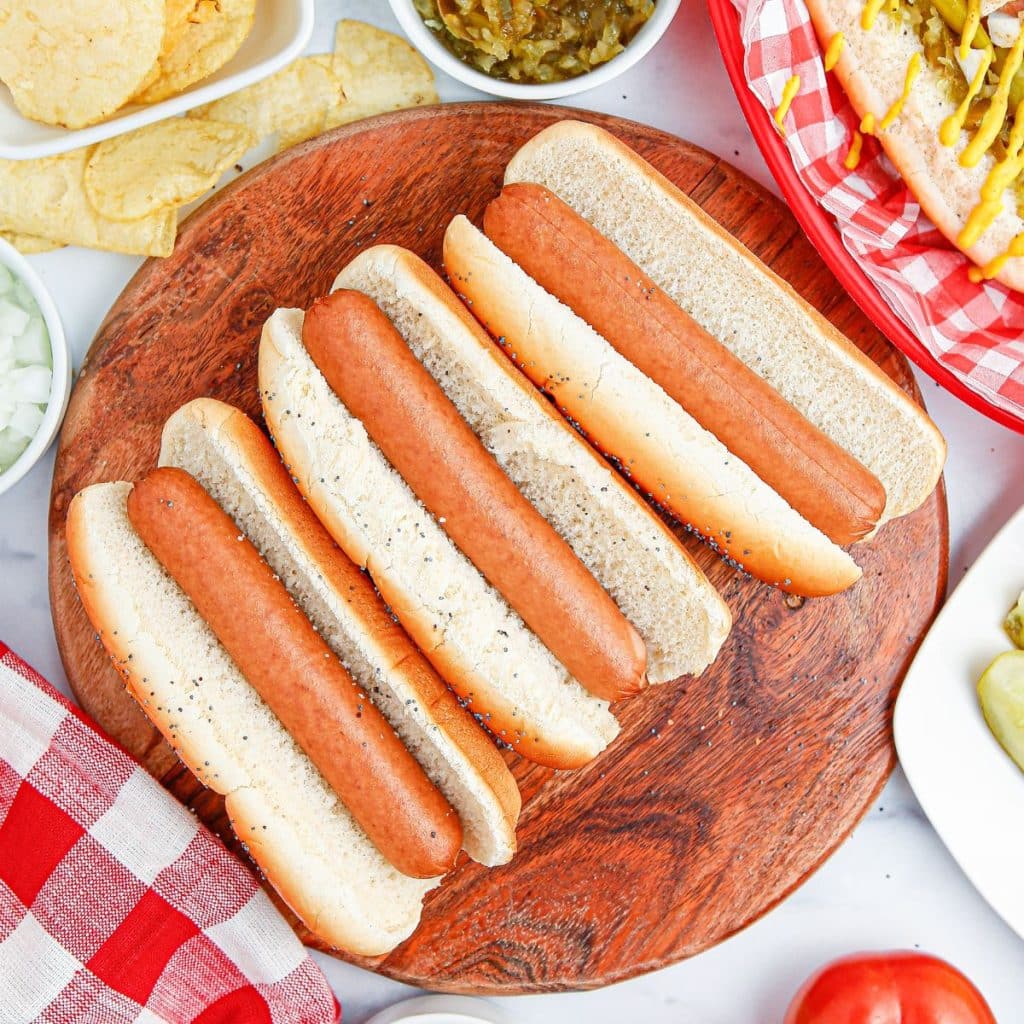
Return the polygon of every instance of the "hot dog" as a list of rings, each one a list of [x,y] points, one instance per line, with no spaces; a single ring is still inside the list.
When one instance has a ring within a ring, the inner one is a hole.
[[[631,482],[735,565],[769,583],[803,596],[824,596],[851,586],[861,574],[852,558],[796,512],[778,494],[587,323],[537,283],[464,217],[456,217],[445,232],[444,262],[454,286],[476,316],[528,378],[545,391],[598,448],[614,459]]]
[[[399,329],[411,352],[420,359],[507,475],[568,544],[641,635],[647,647],[647,679],[652,685],[700,673],[716,656],[730,629],[729,609],[678,540],[635,491],[582,438],[491,341],[449,287],[416,254],[396,246],[376,245],[364,250],[340,272],[331,289],[350,288],[368,295]]]
[[[507,862],[516,850],[515,829],[522,801],[516,784],[500,753],[390,613],[368,577],[342,553],[298,491],[268,437],[242,411],[210,398],[198,398],[181,407],[163,426],[159,464],[188,471],[253,543],[332,651],[337,654],[357,685],[369,696],[458,815],[463,826],[463,848],[474,860],[489,865]]]
[[[999,0],[919,0],[891,5],[875,0],[808,0],[807,9],[820,42],[825,70],[833,72],[845,91],[860,123],[851,135],[843,162],[852,175],[860,175],[861,151],[859,137],[873,134],[928,218],[950,242],[976,264],[967,271],[971,282],[995,279],[1014,289],[1024,290],[1024,219],[1020,200],[1022,168],[1020,103],[1024,102],[1023,30],[1018,3]]]
[[[451,538],[570,672],[593,694],[612,701],[636,693],[645,685],[646,651],[641,638],[563,540],[513,485],[375,303],[360,292],[338,291],[314,304],[305,317],[302,338],[308,353],[343,403],[359,418],[374,441]]]
[[[546,290],[567,305],[745,463],[795,509],[835,543],[843,546],[861,539],[874,528],[885,507],[886,495],[882,485],[866,468],[814,426],[768,384],[702,328],[621,251],[556,196],[538,184],[510,184],[486,207],[484,233]]]
[[[561,769],[578,767],[594,759],[619,734],[619,726],[607,703],[590,694],[562,665],[444,531],[324,378],[302,342],[304,311],[279,308],[264,325],[259,352],[259,384],[265,420],[292,480],[338,545],[357,566],[364,569],[411,638],[477,719],[501,742],[534,762]]]
[[[137,483],[128,499],[128,517],[138,535],[191,600],[236,664],[330,785],[384,856],[402,873],[421,878],[437,876],[452,868],[463,838],[458,818],[369,699],[354,683],[252,545],[230,519],[189,474],[175,468],[159,468]]]
[[[519,149],[506,168],[504,183],[531,182],[547,187],[625,254],[702,327],[768,383],[801,414],[868,469],[883,485],[887,500],[882,522],[913,512],[933,492],[941,474],[946,448],[941,434],[920,407],[822,315],[654,167],[614,136],[596,126],[566,119],[543,130]],[[890,41],[903,40],[899,33],[887,32]]]

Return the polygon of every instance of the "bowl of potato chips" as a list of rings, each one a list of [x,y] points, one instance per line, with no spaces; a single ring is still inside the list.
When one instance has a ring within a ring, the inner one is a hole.
[[[68,245],[145,256],[167,256],[173,251],[179,222],[220,183],[266,157],[351,122],[398,109],[438,102],[433,73],[421,55],[403,38],[359,21],[341,20],[336,26],[334,51],[296,57],[268,76],[184,113],[51,156],[0,161],[0,236],[26,255]]]
[[[99,142],[212,102],[271,75],[298,55],[307,43],[313,28],[314,0],[77,0],[73,3],[6,4],[0,30],[0,158],[19,160],[52,156]]]

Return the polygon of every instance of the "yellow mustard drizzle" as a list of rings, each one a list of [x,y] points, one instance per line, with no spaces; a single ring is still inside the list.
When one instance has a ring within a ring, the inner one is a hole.
[[[881,9],[888,0],[867,0],[861,14],[860,23],[863,30],[868,31],[872,29],[878,14]]]
[[[977,281],[994,278],[1002,271],[1008,261],[1013,258],[1024,257],[1024,232],[1014,237],[1006,251],[993,259],[982,268],[972,267],[969,273],[970,278]]]
[[[1007,55],[999,75],[997,87],[990,101],[977,132],[960,156],[960,164],[966,167],[974,167],[995,140],[1005,121],[1010,89],[1014,78],[1021,65],[1024,54],[1024,31],[1021,31]]]
[[[791,106],[792,102],[800,87],[801,80],[799,75],[793,75],[785,84],[779,106],[773,115],[773,119],[778,129],[785,135],[785,130],[782,123]]]
[[[893,124],[901,112],[910,93],[914,81],[920,73],[921,67],[921,56],[920,52],[914,52],[911,57],[906,70],[902,94],[892,105],[884,116],[879,125],[880,130],[886,130]]]
[[[962,61],[966,59],[980,24],[981,17],[980,0],[967,0],[967,8],[959,48],[959,56]]]
[[[836,32],[829,41],[824,58],[824,67],[826,72],[832,71],[837,64],[845,43],[845,38],[843,32]]]
[[[980,192],[980,201],[972,210],[957,239],[957,245],[964,250],[973,247],[1003,209],[1003,194],[1024,169],[1024,158],[1021,153],[1024,142],[1024,100],[1022,100],[1016,111],[1005,158],[995,163],[989,172]]]
[[[875,118],[874,114],[869,112],[864,115],[860,123],[859,129],[862,134],[869,135],[874,134],[875,126]]]
[[[863,136],[860,131],[854,130],[852,140],[847,154],[844,160],[844,167],[849,170],[853,170],[859,165],[863,141]]]
[[[950,147],[954,145],[963,129],[964,122],[969,111],[970,105],[980,92],[984,84],[988,70],[991,65],[994,55],[994,50],[990,47],[985,51],[981,62],[970,84],[966,95],[954,113],[945,119],[940,127],[939,138],[943,145]]]

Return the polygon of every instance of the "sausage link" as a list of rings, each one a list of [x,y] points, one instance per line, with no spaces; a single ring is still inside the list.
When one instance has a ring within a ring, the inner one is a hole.
[[[536,184],[520,183],[508,185],[484,212],[484,230],[487,236],[541,286],[574,311],[755,472],[809,522],[841,547],[863,538],[874,528],[887,502],[884,488],[868,469],[805,418],[757,374],[708,333],[613,244],[553,193]]]
[[[193,477],[176,467],[153,470],[133,487],[128,499],[128,517],[139,536],[190,599],[245,676],[317,768],[372,841],[397,870],[413,877],[435,877],[452,868],[462,844],[460,820],[365,693],[355,684],[255,548]]]
[[[315,302],[304,319],[303,340],[309,354],[346,407],[362,421],[371,438],[450,537],[580,683],[598,697],[612,701],[634,694],[646,685],[646,651],[641,637],[565,542],[511,482],[381,310],[365,294],[341,290]]]

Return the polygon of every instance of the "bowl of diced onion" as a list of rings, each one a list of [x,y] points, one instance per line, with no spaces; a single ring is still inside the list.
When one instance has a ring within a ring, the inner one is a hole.
[[[0,493],[7,491],[31,469],[45,453],[58,432],[71,392],[71,360],[58,312],[42,281],[25,258],[11,245],[0,238]]]

